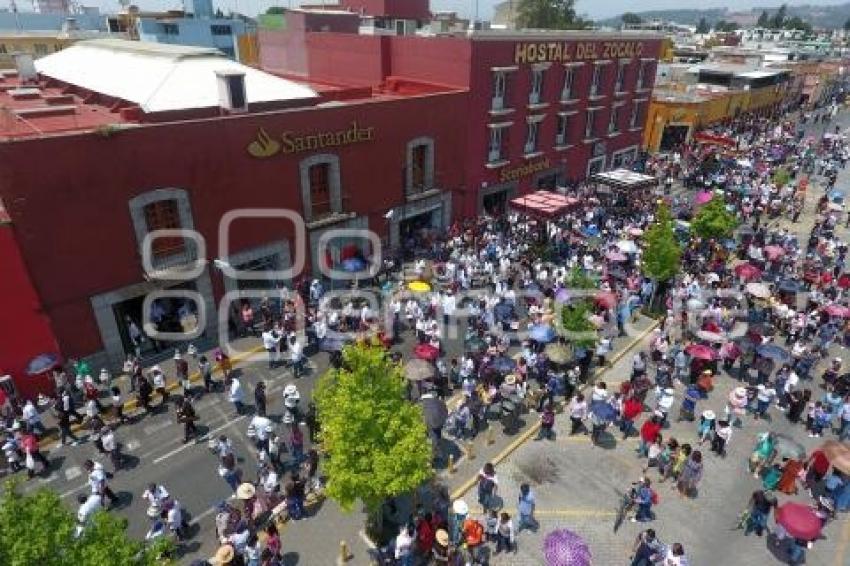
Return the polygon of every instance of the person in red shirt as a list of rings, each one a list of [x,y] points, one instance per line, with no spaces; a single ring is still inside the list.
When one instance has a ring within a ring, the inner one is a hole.
[[[635,430],[634,422],[638,416],[642,412],[643,406],[641,402],[635,397],[630,395],[624,402],[622,408],[620,429],[623,434],[623,440],[627,439]]]
[[[640,430],[640,443],[638,449],[639,456],[647,456],[649,447],[660,432],[662,428],[662,421],[657,415],[653,415],[651,418],[644,422]]]
[[[822,450],[815,450],[810,456],[806,464],[806,477],[805,482],[807,489],[811,492],[812,487],[820,482],[829,469],[830,465],[828,458]]]
[[[37,438],[32,432],[28,432],[21,437],[20,445],[24,453],[32,457],[33,462],[39,462],[43,465],[42,472],[48,469],[50,464],[44,455],[40,452]],[[35,468],[27,466],[28,478],[33,478],[35,474]]]
[[[431,554],[435,538],[435,531],[433,526],[431,513],[425,513],[418,521],[416,525],[416,541],[417,549],[422,556],[430,556]]]

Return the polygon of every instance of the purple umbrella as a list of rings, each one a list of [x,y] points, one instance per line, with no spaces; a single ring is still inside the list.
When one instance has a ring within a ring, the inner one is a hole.
[[[591,553],[587,544],[578,534],[566,529],[559,529],[547,534],[544,540],[544,548],[545,562],[547,566],[591,566]]]
[[[570,299],[570,295],[566,288],[560,288],[555,295],[555,301],[560,304],[568,303]]]

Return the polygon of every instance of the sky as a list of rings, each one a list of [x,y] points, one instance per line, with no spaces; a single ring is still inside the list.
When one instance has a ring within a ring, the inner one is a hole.
[[[767,6],[775,7],[781,4],[783,0],[576,0],[577,11],[592,18],[605,18],[615,16],[627,11],[641,11],[659,9],[710,8],[732,7],[736,10]],[[488,19],[492,14],[492,7],[502,0],[431,0],[432,10],[454,10],[465,16],[473,15],[477,3],[479,18]],[[290,7],[299,5],[302,0],[213,0],[215,6],[225,10],[232,9],[250,16],[264,11],[271,6],[279,6]],[[143,9],[181,9],[182,0],[129,0]],[[82,5],[99,7],[104,11],[113,11],[118,9],[118,0],[76,0]],[[850,0],[784,0],[787,5],[802,4],[816,5],[839,4]],[[31,0],[16,0],[20,10],[29,10]],[[0,7],[8,7],[10,0],[0,0]],[[323,0],[304,0],[304,3],[320,4]],[[326,0],[328,4],[336,3],[336,0]]]

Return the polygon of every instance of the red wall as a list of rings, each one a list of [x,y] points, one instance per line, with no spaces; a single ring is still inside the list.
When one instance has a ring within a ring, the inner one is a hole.
[[[566,166],[568,179],[580,179],[584,177],[592,146],[581,143],[583,137],[585,113],[588,106],[602,106],[607,108],[597,113],[598,128],[607,127],[610,105],[614,100],[627,102],[619,111],[621,134],[615,138],[605,139],[608,155],[617,150],[641,144],[642,131],[629,132],[628,127],[639,58],[634,57],[624,77],[624,89],[630,93],[621,97],[613,97],[617,59],[608,65],[601,88],[606,98],[589,103],[588,97],[594,62],[588,61],[575,71],[572,97],[580,99],[569,105],[560,105],[565,70],[561,62],[553,62],[545,74],[541,101],[550,103],[546,109],[528,110],[528,96],[531,86],[531,65],[527,63],[515,63],[516,44],[535,41],[480,40],[472,42],[470,99],[469,103],[467,185],[473,189],[468,193],[463,209],[466,214],[475,214],[477,210],[477,190],[483,182],[492,185],[499,184],[499,169],[489,169],[485,167],[489,137],[488,123],[511,121],[515,124],[510,128],[508,157],[510,162],[506,167],[512,168],[526,163],[522,156],[526,133],[526,116],[531,115],[546,114],[538,133],[538,147],[545,154],[531,162],[549,157],[551,167]],[[493,67],[508,67],[518,65],[518,70],[511,72],[508,87],[509,106],[516,110],[512,113],[501,116],[492,116]],[[572,118],[573,148],[559,152],[553,149],[557,123],[557,113],[561,111],[578,111]],[[644,43],[640,58],[658,58],[661,40],[618,37],[606,41],[639,41]],[[639,97],[649,99],[655,75],[654,63],[646,67],[644,82],[648,90]],[[597,53],[602,53],[604,41],[573,41],[565,42],[571,44],[570,52],[575,54],[575,44],[595,43]],[[530,190],[534,174],[520,180],[520,192]],[[649,102],[643,104],[644,117]]]
[[[400,19],[412,19],[424,21],[430,19],[429,0],[340,0],[340,5],[356,12],[374,16],[379,16],[390,17]]]
[[[404,36],[390,37],[391,73],[396,76],[468,89],[470,79],[471,65],[471,42],[463,38],[424,38]]]
[[[48,319],[44,314],[37,294],[31,282],[16,242],[13,226],[0,218],[0,265],[4,266],[0,280],[0,327],[3,331],[0,341],[0,375],[10,374],[20,395],[26,398],[33,398],[39,393],[49,393],[52,388],[52,381],[44,376],[34,377],[26,376],[25,369],[30,360],[42,353],[58,353],[59,349]],[[0,216],[5,216],[1,207]]]
[[[209,258],[216,257],[218,222],[224,213],[236,208],[261,207],[301,209],[299,161],[315,152],[274,156],[263,160],[252,157],[245,150],[262,126],[271,136],[287,131],[303,134],[343,130],[356,120],[360,127],[375,127],[375,141],[334,148],[340,160],[343,193],[351,196],[348,210],[370,215],[370,228],[386,230],[385,211],[402,203],[406,143],[417,136],[430,136],[435,139],[436,177],[445,188],[453,190],[463,184],[464,137],[457,135],[456,116],[465,114],[466,93],[451,93],[412,98],[172,124],[153,125],[123,131],[106,138],[93,134],[34,139],[0,144],[0,178],[8,180],[0,186],[0,197],[6,202],[17,232],[23,256],[65,355],[87,355],[102,348],[89,297],[142,281],[142,271],[127,201],[137,195],[158,188],[181,188],[189,191],[195,227],[206,238]],[[289,226],[282,222],[243,222],[238,222],[230,234],[234,252],[291,236]]]

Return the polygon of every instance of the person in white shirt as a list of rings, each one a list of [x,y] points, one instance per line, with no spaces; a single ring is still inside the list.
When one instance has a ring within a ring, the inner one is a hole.
[[[408,565],[412,564],[413,554],[414,530],[413,525],[403,525],[395,540],[395,551],[394,556],[398,563],[404,565]]]
[[[269,359],[269,368],[272,369],[276,366],[279,360],[278,357],[278,349],[282,336],[277,329],[269,329],[262,333],[262,341],[264,347],[268,353]]]
[[[249,424],[249,431],[251,431],[255,439],[257,449],[259,450],[268,452],[269,448],[269,439],[273,431],[272,421],[265,416],[255,415]]]
[[[234,406],[237,416],[241,415],[243,411],[244,392],[241,383],[237,377],[231,377],[231,381],[228,396],[230,401]]]
[[[299,378],[303,372],[303,347],[296,334],[293,331],[289,336],[288,345],[294,378]]]
[[[34,432],[38,435],[43,435],[44,429],[40,416],[32,400],[27,400],[22,410],[22,416],[24,420],[33,432]]]
[[[77,496],[77,500],[79,504],[77,515],[78,526],[77,527],[78,536],[89,523],[93,515],[103,507],[101,496],[93,493],[88,495],[82,493]]]

